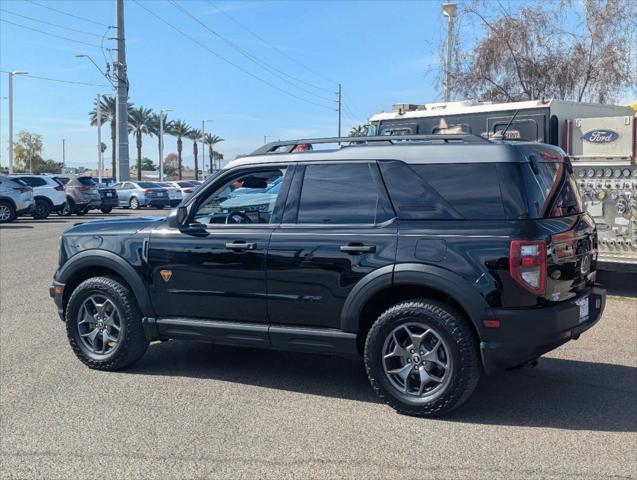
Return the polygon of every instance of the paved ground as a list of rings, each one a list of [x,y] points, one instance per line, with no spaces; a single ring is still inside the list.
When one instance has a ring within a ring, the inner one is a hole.
[[[637,478],[637,293],[636,277],[604,277],[615,285],[603,321],[585,336],[542,359],[537,368],[507,373],[483,381],[470,401],[460,411],[443,420],[425,420],[401,416],[375,400],[359,363],[343,359],[175,342],[152,346],[137,367],[121,373],[101,373],[84,368],[73,356],[47,290],[57,259],[57,236],[70,223],[99,217],[91,214],[86,219],[53,217],[40,223],[24,220],[0,227],[0,478],[286,478],[517,478]]]

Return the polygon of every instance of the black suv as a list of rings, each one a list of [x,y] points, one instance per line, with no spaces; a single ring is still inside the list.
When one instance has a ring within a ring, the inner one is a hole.
[[[59,264],[51,290],[75,354],[92,369],[115,370],[138,361],[151,341],[177,339],[331,354],[362,355],[372,387],[382,399],[402,413],[424,416],[444,413],[467,401],[483,372],[523,365],[579,335],[600,320],[607,293],[595,283],[597,247],[596,225],[584,211],[569,161],[558,147],[532,143],[495,143],[470,135],[425,136],[316,139],[273,143],[233,162],[212,177],[166,218],[141,217],[84,223],[66,230],[61,238]],[[340,144],[334,149],[318,149],[328,142]]]

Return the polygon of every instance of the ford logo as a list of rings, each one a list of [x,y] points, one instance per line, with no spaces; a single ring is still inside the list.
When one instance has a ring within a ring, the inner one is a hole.
[[[601,144],[605,144],[610,143],[615,141],[620,137],[619,133],[613,130],[607,129],[601,129],[597,130],[592,130],[585,133],[581,138],[586,141],[590,143]]]

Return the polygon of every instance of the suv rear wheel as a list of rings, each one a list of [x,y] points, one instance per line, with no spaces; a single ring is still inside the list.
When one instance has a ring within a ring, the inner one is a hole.
[[[49,215],[52,209],[50,204],[47,200],[40,198],[36,199],[34,209],[33,207],[32,217],[37,220],[46,219]]]
[[[467,400],[477,385],[481,374],[480,360],[475,335],[462,315],[454,309],[439,301],[423,299],[400,303],[385,311],[372,326],[366,339],[364,356],[367,373],[372,387],[379,397],[399,412],[416,416],[433,416],[443,414],[459,406]]]
[[[65,320],[70,344],[77,357],[90,368],[102,370],[117,370],[131,365],[142,357],[148,346],[141,322],[142,315],[129,288],[116,279],[109,277],[94,277],[84,281],[73,291],[67,306]]]

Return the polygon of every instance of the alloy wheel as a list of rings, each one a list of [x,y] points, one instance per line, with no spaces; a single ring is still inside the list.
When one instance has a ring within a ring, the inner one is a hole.
[[[393,329],[386,338],[382,349],[383,356],[382,360],[384,372],[391,385],[400,392],[420,400],[428,401],[442,393],[450,381],[453,365],[453,360],[448,343],[435,329],[423,323],[417,322],[403,324]]]
[[[0,222],[7,222],[11,217],[11,210],[9,206],[4,204],[0,204]]]
[[[79,337],[84,347],[94,354],[101,355],[107,355],[113,351],[120,343],[122,330],[121,315],[118,309],[109,298],[102,294],[93,294],[84,301],[78,312],[77,319],[77,324],[79,333]]]

